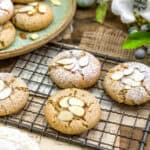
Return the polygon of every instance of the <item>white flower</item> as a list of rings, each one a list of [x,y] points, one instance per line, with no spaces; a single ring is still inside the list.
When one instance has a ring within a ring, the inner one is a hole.
[[[113,0],[112,3],[112,11],[115,15],[119,15],[121,17],[121,21],[124,23],[128,23],[126,24],[132,23],[136,21],[136,19],[134,15],[133,4],[134,6],[134,0]],[[138,12],[140,16],[141,16],[145,19],[150,22],[150,0],[146,0],[148,1],[147,4],[147,8],[144,10],[142,10]]]

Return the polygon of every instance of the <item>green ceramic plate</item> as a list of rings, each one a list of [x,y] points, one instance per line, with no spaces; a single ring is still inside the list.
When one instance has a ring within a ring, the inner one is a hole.
[[[45,0],[46,3],[50,5],[53,11],[54,17],[53,23],[47,28],[43,30],[36,32],[39,36],[39,38],[38,39],[34,41],[29,38],[25,39],[20,38],[19,33],[23,31],[21,31],[17,29],[17,36],[15,42],[8,48],[0,51],[0,59],[4,59],[20,55],[30,52],[40,46],[48,42],[53,39],[65,29],[72,19],[74,15],[76,8],[76,1],[74,0],[61,0],[61,3],[63,3],[59,6],[55,6],[50,3],[50,0]],[[26,32],[25,33],[27,36],[32,33]]]

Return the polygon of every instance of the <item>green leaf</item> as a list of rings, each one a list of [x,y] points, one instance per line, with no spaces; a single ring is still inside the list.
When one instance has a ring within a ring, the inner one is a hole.
[[[101,0],[99,5],[96,10],[96,21],[102,24],[104,22],[105,16],[106,16],[108,7],[107,2],[106,0]]]
[[[150,32],[146,32],[141,31],[137,32],[130,34],[124,42],[122,46],[123,49],[133,49],[138,48],[145,45],[150,44]]]

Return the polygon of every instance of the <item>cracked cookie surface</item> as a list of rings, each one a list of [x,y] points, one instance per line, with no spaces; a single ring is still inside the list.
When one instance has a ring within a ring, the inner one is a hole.
[[[80,134],[92,128],[99,122],[101,113],[100,109],[100,105],[97,99],[87,91],[86,91],[73,88],[72,89],[68,89],[62,90],[58,92],[54,95],[50,97],[49,98],[45,108],[45,116],[50,126],[62,133],[72,135]]]
[[[0,25],[5,24],[9,19],[10,21],[10,19],[13,15],[14,11],[14,7],[11,1],[12,0],[0,0]]]
[[[120,103],[124,103],[130,105],[139,105],[147,102],[150,101],[150,67],[147,66],[143,64],[136,62],[130,62],[126,63],[120,64],[111,69],[110,70],[106,75],[104,81],[103,85],[105,90],[108,94],[110,96],[115,100]]]
[[[10,22],[5,23],[4,25],[0,25],[0,49],[2,49],[6,48],[12,44],[15,39],[16,35],[16,30],[12,23]],[[8,36],[6,38],[6,35],[10,35]]]
[[[16,113],[22,109],[26,104],[29,96],[29,92],[27,86],[23,80],[19,78],[15,78],[12,74],[6,73],[0,73],[0,116],[3,116],[12,114]]]
[[[101,67],[99,60],[89,53],[83,51],[77,50],[71,50],[63,52],[62,52],[57,55],[49,64],[49,73],[50,77],[54,83],[61,88],[74,88],[72,87],[79,88],[87,88],[93,86],[97,81],[99,79]]]
[[[26,5],[15,5],[15,13],[13,18],[12,19],[14,25],[18,28],[22,30],[31,32],[36,31],[38,31],[47,27],[52,22],[53,18],[53,14],[51,9],[50,6],[44,3],[40,2],[34,2]]]

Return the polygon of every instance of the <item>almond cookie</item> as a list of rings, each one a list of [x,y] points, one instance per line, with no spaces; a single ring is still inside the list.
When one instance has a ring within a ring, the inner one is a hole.
[[[31,3],[31,2],[35,2],[37,0],[11,0],[15,3],[19,3],[22,4],[20,3],[24,4]]]
[[[32,2],[34,3],[30,3],[27,5],[16,5],[15,8],[15,14],[13,18],[13,22],[16,27],[22,30],[29,31],[29,32],[36,31],[46,28],[50,23],[51,25],[52,19],[53,21],[53,16],[51,8],[47,4],[40,2]]]
[[[120,64],[113,68],[106,74],[103,85],[104,85],[104,88],[108,94],[109,95],[115,100],[120,103],[124,103],[130,105],[139,105],[144,103],[150,101],[150,68],[147,66],[143,64],[136,62],[130,62],[126,63]]]
[[[49,74],[53,82],[57,84],[60,88],[74,88],[72,87],[81,88],[87,88],[92,86],[96,83],[99,78],[100,74],[101,66],[100,62],[92,55],[89,53],[83,51],[77,50],[69,50],[71,51],[67,51],[59,53],[50,63],[49,66]]]
[[[0,150],[40,150],[40,149],[37,143],[32,139],[25,133],[21,132],[17,129],[12,128],[8,127],[0,127]]]
[[[26,104],[28,99],[29,93],[27,86],[24,81],[19,78],[15,78],[12,74],[6,73],[0,73],[0,116],[3,116],[12,114],[16,113],[22,109],[25,105]]]
[[[15,39],[16,35],[16,29],[15,28],[11,22],[8,22],[3,25],[0,25],[0,49],[3,49],[11,45]],[[8,36],[6,38],[6,35],[10,35]]]
[[[9,19],[13,16],[14,10],[14,8],[12,3],[11,0],[0,0],[0,25],[4,24],[5,23],[9,20],[11,20]]]
[[[73,88],[74,89],[68,89],[62,90],[58,92],[54,95],[50,97],[49,98],[45,108],[45,116],[50,126],[62,133],[72,135],[80,134],[92,128],[99,122],[101,113],[100,110],[100,106],[98,100],[92,95],[88,92],[81,90]]]

